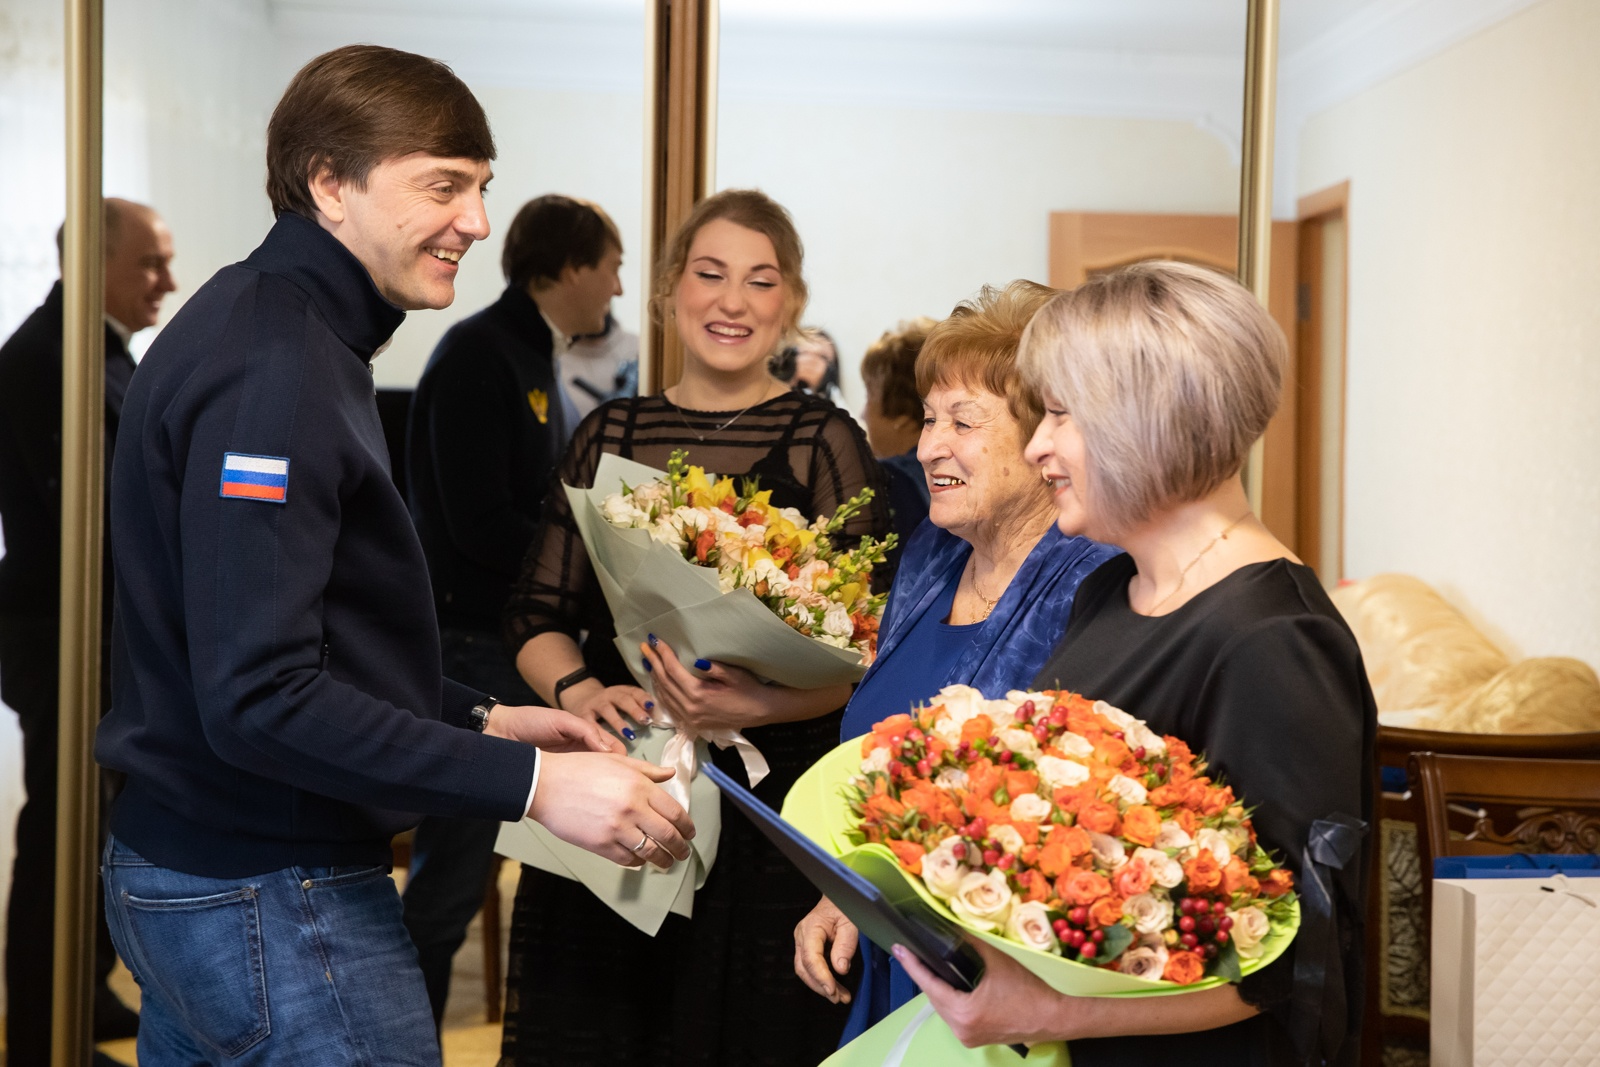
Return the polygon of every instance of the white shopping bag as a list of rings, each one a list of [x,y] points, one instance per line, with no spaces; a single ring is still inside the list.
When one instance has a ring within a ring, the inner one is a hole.
[[[1432,935],[1431,1062],[1435,1067],[1593,1067],[1600,1062],[1600,877],[1441,879],[1434,882]]]

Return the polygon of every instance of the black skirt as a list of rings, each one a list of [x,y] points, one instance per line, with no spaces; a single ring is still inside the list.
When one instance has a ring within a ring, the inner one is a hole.
[[[804,986],[793,970],[793,928],[817,903],[821,896],[746,818],[724,800],[718,856],[704,886],[695,895],[692,920],[670,914],[654,938],[640,932],[577,882],[524,866],[513,912],[502,1067],[597,1065],[763,1065],[767,1067],[814,1067],[837,1048],[849,1005],[833,1005]],[[752,729],[746,734],[768,760],[772,770],[754,792],[775,809],[800,773],[837,744],[840,714],[834,713],[815,720]],[[737,753],[717,750],[713,760],[738,781],[746,781]]]

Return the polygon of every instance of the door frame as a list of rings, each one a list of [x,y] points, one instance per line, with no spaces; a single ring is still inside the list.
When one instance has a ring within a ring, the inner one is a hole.
[[[1349,284],[1350,184],[1347,180],[1300,198],[1297,205],[1296,334],[1294,348],[1295,376],[1298,383],[1298,409],[1295,425],[1297,464],[1295,508],[1299,540],[1295,551],[1316,571],[1326,587],[1335,585],[1344,578],[1345,538],[1345,476]],[[1338,426],[1323,426],[1324,396],[1325,336],[1328,323],[1324,301],[1328,280],[1323,274],[1328,222],[1342,222],[1342,276],[1336,280],[1339,293],[1338,351],[1331,354],[1338,360]],[[1338,512],[1337,535],[1330,546],[1321,544],[1324,494],[1322,455],[1327,433],[1337,434],[1338,461],[1335,465],[1337,484],[1333,489]]]

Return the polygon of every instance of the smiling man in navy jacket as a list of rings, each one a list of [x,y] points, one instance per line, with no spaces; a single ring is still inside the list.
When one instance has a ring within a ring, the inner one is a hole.
[[[485,114],[468,89],[442,63],[390,49],[355,45],[316,58],[295,76],[267,127],[268,189],[278,221],[246,261],[222,270],[194,295],[150,349],[127,393],[112,476],[111,529],[117,571],[112,710],[98,731],[97,758],[128,777],[113,810],[103,872],[113,940],[142,987],[141,1063],[438,1064],[439,1053],[426,995],[388,871],[389,839],[425,814],[539,820],[560,837],[627,865],[687,858],[688,816],[656,784],[671,773],[621,755],[618,743],[587,722],[553,709],[508,706],[442,678],[434,608],[421,548],[389,472],[369,363],[410,310],[450,305],[459,259],[488,232],[481,196],[496,152]]]

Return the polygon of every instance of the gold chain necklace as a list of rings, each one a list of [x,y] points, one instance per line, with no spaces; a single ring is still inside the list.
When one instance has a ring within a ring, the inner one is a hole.
[[[1168,601],[1172,599],[1183,587],[1187,575],[1192,568],[1236,527],[1253,513],[1248,509],[1232,522],[1217,535],[1181,570],[1177,586],[1150,609],[1148,614],[1153,615]]]
[[[968,565],[968,581],[969,587],[973,593],[984,605],[984,610],[978,622],[987,621],[998,601],[999,596],[992,599],[985,596],[979,589],[976,582],[976,569],[973,563],[974,557],[969,556]],[[1000,595],[1003,595],[1004,589],[1003,587]]]
[[[684,408],[675,402],[668,400],[675,410],[681,422],[687,430],[703,443],[710,437],[719,433],[728,428],[752,408],[767,401],[767,395],[771,390],[770,384],[764,391],[761,397],[703,435],[690,424],[684,414]]]

